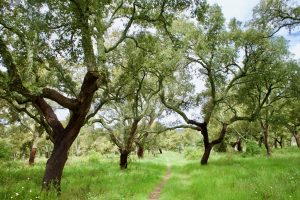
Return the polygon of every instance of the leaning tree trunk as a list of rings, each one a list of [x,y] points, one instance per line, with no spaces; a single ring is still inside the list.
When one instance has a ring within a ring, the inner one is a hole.
[[[200,161],[201,165],[206,165],[208,161],[212,148],[213,147],[209,144],[207,145],[205,145],[204,152],[203,157],[202,155],[201,162]]]
[[[127,169],[128,162],[128,158],[129,152],[126,150],[120,150],[120,169]]]
[[[201,159],[200,164],[203,165],[207,165],[208,161],[211,151],[214,146],[214,145],[219,144],[222,142],[225,136],[227,129],[228,124],[224,123],[223,122],[222,128],[219,134],[219,137],[211,142],[209,142],[209,139],[207,127],[207,123],[202,123],[204,124],[199,124],[202,126],[199,126],[201,131],[202,137],[203,135],[204,149],[204,153]]]
[[[60,187],[61,179],[64,167],[67,160],[69,150],[72,144],[78,135],[80,130],[83,125],[90,107],[93,97],[93,95],[97,88],[96,80],[100,77],[92,72],[88,72],[85,77],[83,83],[78,99],[79,104],[73,105],[69,105],[74,101],[69,101],[68,105],[72,108],[72,115],[67,126],[64,128],[58,119],[53,110],[50,106],[43,98],[39,98],[35,101],[36,105],[43,113],[47,121],[51,126],[53,130],[53,137],[54,147],[49,159],[48,159],[42,185],[43,190],[48,191],[52,186],[56,189],[59,195],[61,189]]]

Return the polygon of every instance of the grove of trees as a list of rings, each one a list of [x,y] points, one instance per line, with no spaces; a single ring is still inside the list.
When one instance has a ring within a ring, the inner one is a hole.
[[[126,169],[128,165],[128,156],[136,151],[141,159],[145,150],[162,153],[162,149],[170,149],[180,151],[189,144],[196,148],[203,148],[203,154],[200,160],[201,165],[207,164],[212,150],[222,149],[222,145],[232,145],[242,152],[245,143],[252,141],[265,146],[267,155],[271,156],[271,148],[286,145],[292,136],[300,149],[300,73],[299,60],[295,60],[289,50],[288,40],[276,33],[287,27],[290,32],[298,31],[300,22],[300,7],[289,0],[263,0],[254,8],[252,20],[246,23],[233,19],[227,22],[219,5],[210,5],[206,0],[155,0],[151,1],[135,0],[82,1],[34,0],[15,1],[5,0],[0,3],[0,145],[20,146],[14,150],[14,158],[30,157],[29,163],[33,165],[35,154],[45,154],[47,159],[42,185],[43,190],[47,191],[53,186],[59,193],[64,166],[70,153],[80,155],[87,151],[118,152],[120,157],[120,169]],[[63,111],[68,114],[64,119],[60,116]]]

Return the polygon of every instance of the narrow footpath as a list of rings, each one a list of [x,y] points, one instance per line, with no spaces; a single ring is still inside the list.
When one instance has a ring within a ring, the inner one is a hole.
[[[162,180],[157,186],[149,195],[149,196],[148,200],[158,200],[160,197],[161,191],[165,184],[170,178],[172,173],[171,171],[171,167],[169,164],[167,167],[167,171],[165,176],[164,176]]]

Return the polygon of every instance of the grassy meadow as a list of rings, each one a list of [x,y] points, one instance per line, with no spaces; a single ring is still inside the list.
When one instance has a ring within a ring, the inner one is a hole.
[[[224,200],[231,199],[268,199],[272,200],[281,199],[300,199],[300,153],[298,149],[276,150],[271,158],[267,158],[263,156],[250,157],[246,157],[233,153],[219,154],[214,152],[211,156],[211,160],[207,166],[199,166],[198,160],[186,160],[182,154],[171,152],[165,152],[161,155],[154,156],[146,154],[144,160],[139,160],[132,155],[128,170],[120,171],[118,164],[118,158],[114,156],[107,157],[94,154],[84,157],[73,157],[68,160],[62,180],[62,193],[60,197],[56,197],[54,192],[47,194],[41,193],[41,182],[45,164],[45,159],[37,159],[37,164],[33,167],[29,167],[26,161],[18,161],[4,162],[0,163],[0,199],[20,199],[24,200],[37,199],[49,199],[74,200],[78,199],[133,200],[140,200],[147,199],[149,194],[161,180],[165,173],[167,164],[172,165],[172,176],[166,184],[162,191],[160,199],[164,200],[213,199],[220,199]]]

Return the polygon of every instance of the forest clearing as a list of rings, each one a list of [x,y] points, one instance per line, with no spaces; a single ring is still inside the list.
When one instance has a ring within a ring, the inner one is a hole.
[[[300,111],[300,0],[85,0],[0,0],[0,199],[129,199],[179,199],[225,199],[299,199]]]

